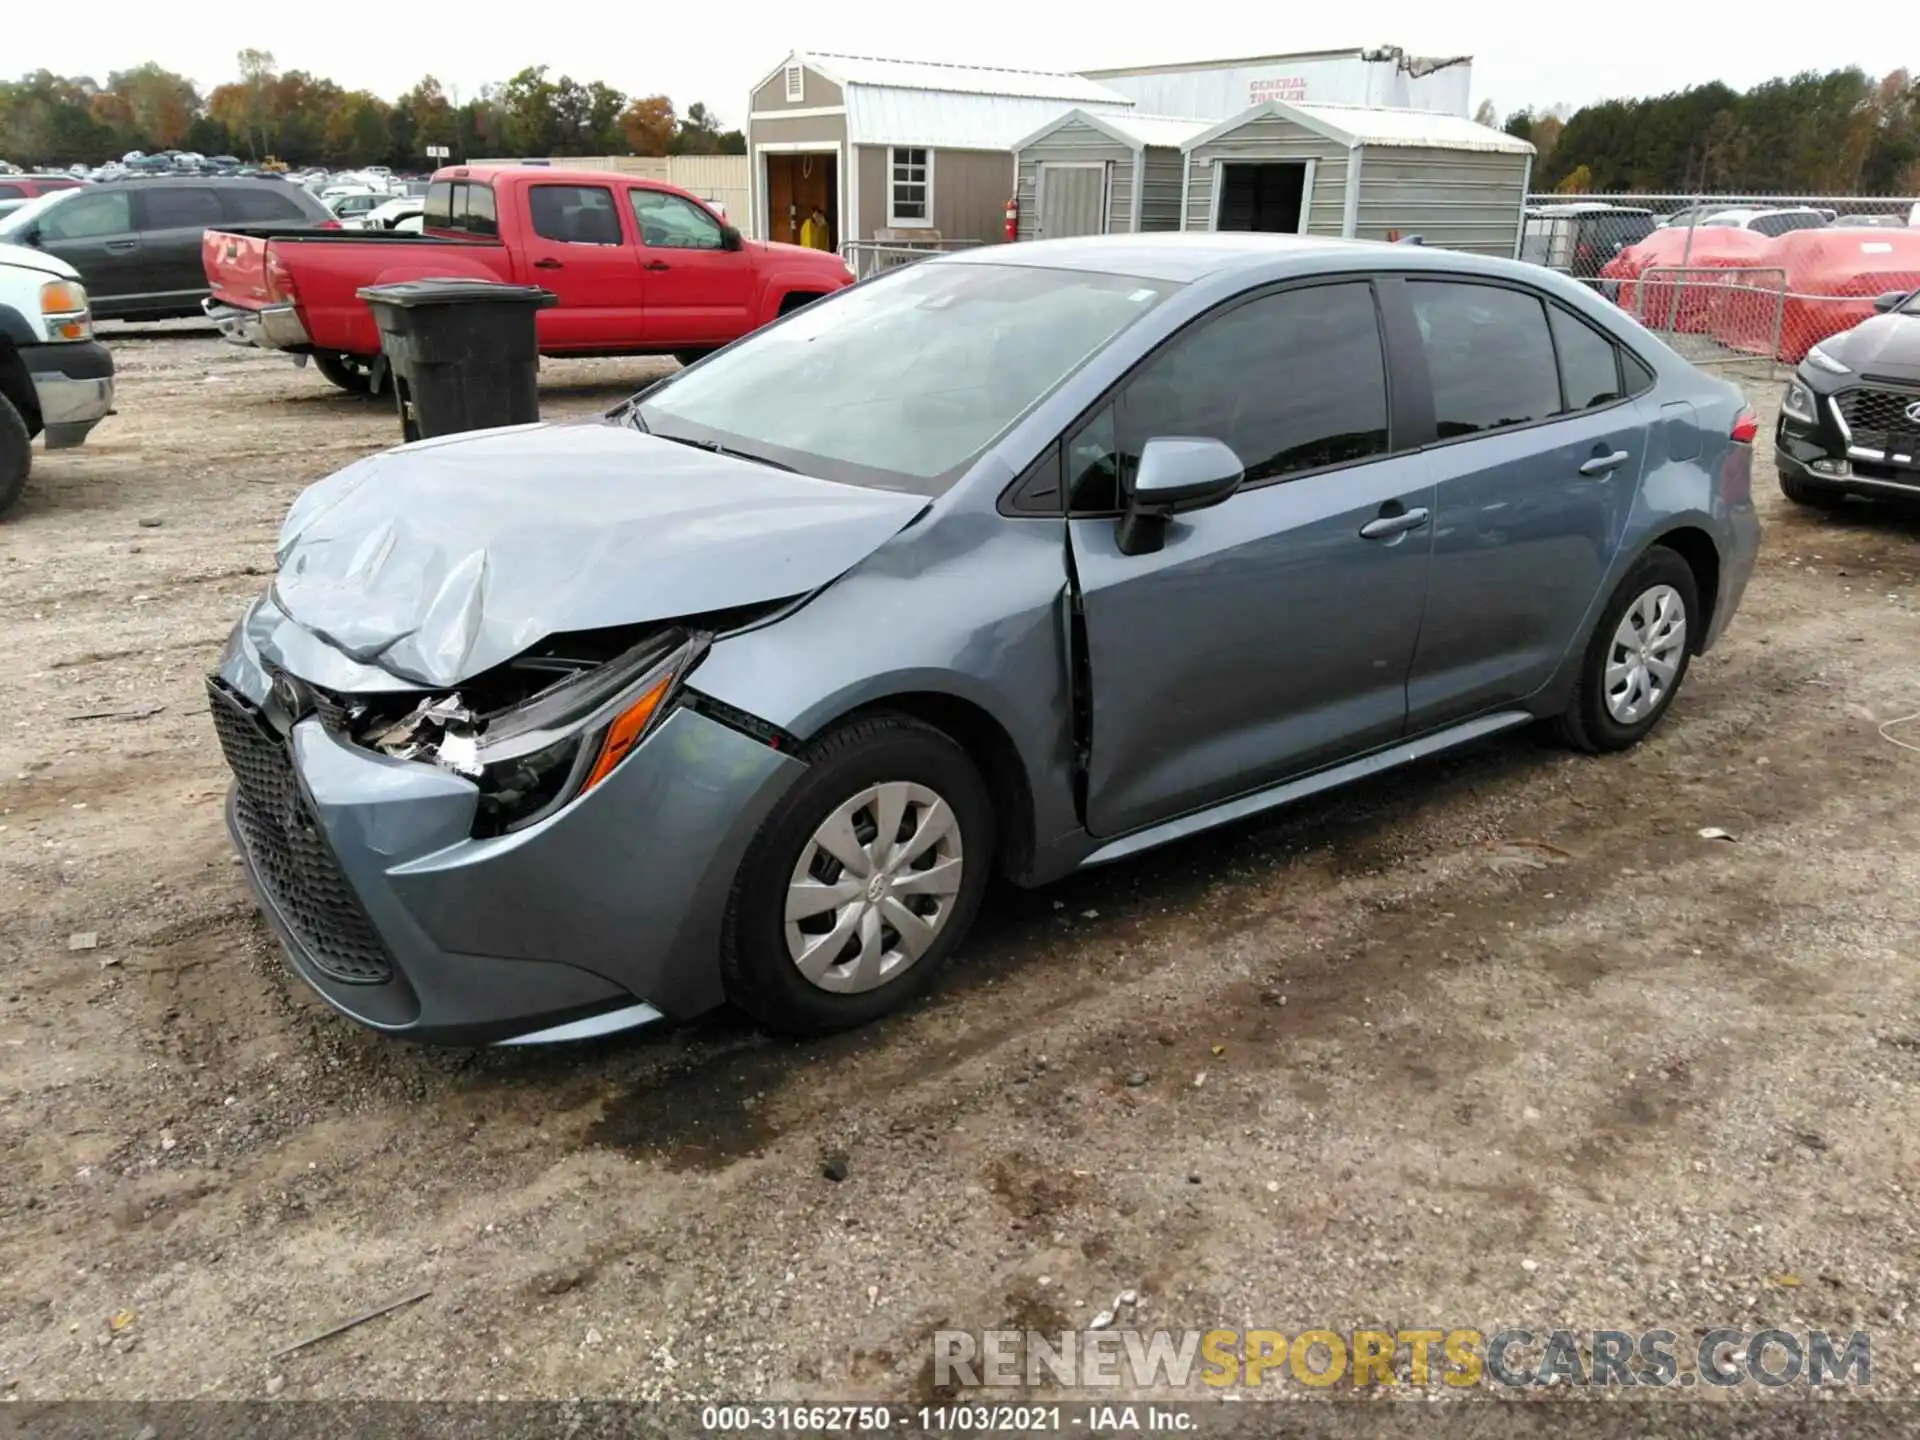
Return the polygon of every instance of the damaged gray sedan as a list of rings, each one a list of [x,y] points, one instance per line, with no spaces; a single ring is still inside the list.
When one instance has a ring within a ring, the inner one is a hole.
[[[1543,717],[1589,751],[1630,746],[1654,726],[1740,599],[1758,541],[1749,488],[1754,419],[1732,387],[1698,372],[1578,285],[1532,267],[1427,249],[1255,236],[1167,235],[1000,246],[909,266],[792,315],[589,422],[530,426],[418,443],[368,458],[311,487],[287,517],[273,585],[236,627],[208,690],[234,783],[228,817],[250,881],[298,972],[336,1008],[371,1027],[421,1039],[472,1043],[570,1040],[735,1003],[772,1027],[813,1033],[865,1022],[917,995],[967,932],[991,873],[1034,885]]]

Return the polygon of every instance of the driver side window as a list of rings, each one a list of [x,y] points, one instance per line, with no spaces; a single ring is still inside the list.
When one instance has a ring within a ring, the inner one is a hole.
[[[1066,454],[1071,514],[1118,511],[1146,441],[1156,437],[1206,437],[1225,442],[1243,462],[1248,486],[1385,455],[1389,449],[1385,361],[1371,284],[1356,281],[1316,285],[1260,297],[1234,307],[1173,338],[1139,367],[1114,400],[1069,439]]]
[[[42,240],[63,241],[127,234],[133,231],[129,193],[123,190],[96,194],[82,194],[48,209],[38,226]]]
[[[637,188],[628,192],[633,211],[641,230],[643,243],[656,248],[719,250],[725,248],[720,225],[710,213],[679,196],[664,192]]]

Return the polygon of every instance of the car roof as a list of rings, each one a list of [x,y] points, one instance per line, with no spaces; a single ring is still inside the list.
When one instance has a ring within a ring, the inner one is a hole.
[[[1427,270],[1528,278],[1537,283],[1544,272],[1537,265],[1420,245],[1252,232],[1163,232],[1021,242],[1016,245],[985,245],[941,256],[938,263],[1017,265],[1123,274],[1184,284],[1212,276],[1239,274],[1251,280],[1280,279],[1332,269],[1350,270],[1368,265],[1384,269]]]

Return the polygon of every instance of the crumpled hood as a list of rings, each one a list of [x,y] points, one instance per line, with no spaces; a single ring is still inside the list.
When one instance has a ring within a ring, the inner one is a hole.
[[[313,485],[294,503],[279,537],[274,599],[286,616],[351,658],[418,684],[445,688],[510,659],[549,635],[686,616],[800,595],[840,576],[915,518],[929,503],[923,497],[808,478],[657,438],[611,423],[530,426],[422,442],[366,458]]]
[[[1841,335],[1821,340],[1821,348],[1857,373],[1920,380],[1920,316],[1897,313],[1875,315]]]

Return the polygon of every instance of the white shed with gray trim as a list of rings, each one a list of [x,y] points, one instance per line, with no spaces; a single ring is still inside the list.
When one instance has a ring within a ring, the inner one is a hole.
[[[1253,230],[1381,240],[1416,235],[1429,245],[1506,257],[1517,254],[1534,147],[1525,141],[1457,116],[1415,110],[1270,101],[1210,127],[1182,143],[1186,166],[1181,228],[1189,230]]]
[[[1206,120],[1126,114],[1100,114],[1076,107],[1014,145],[1020,240],[1108,233],[1135,233],[1179,230],[1185,158],[1180,145],[1209,128]]]

